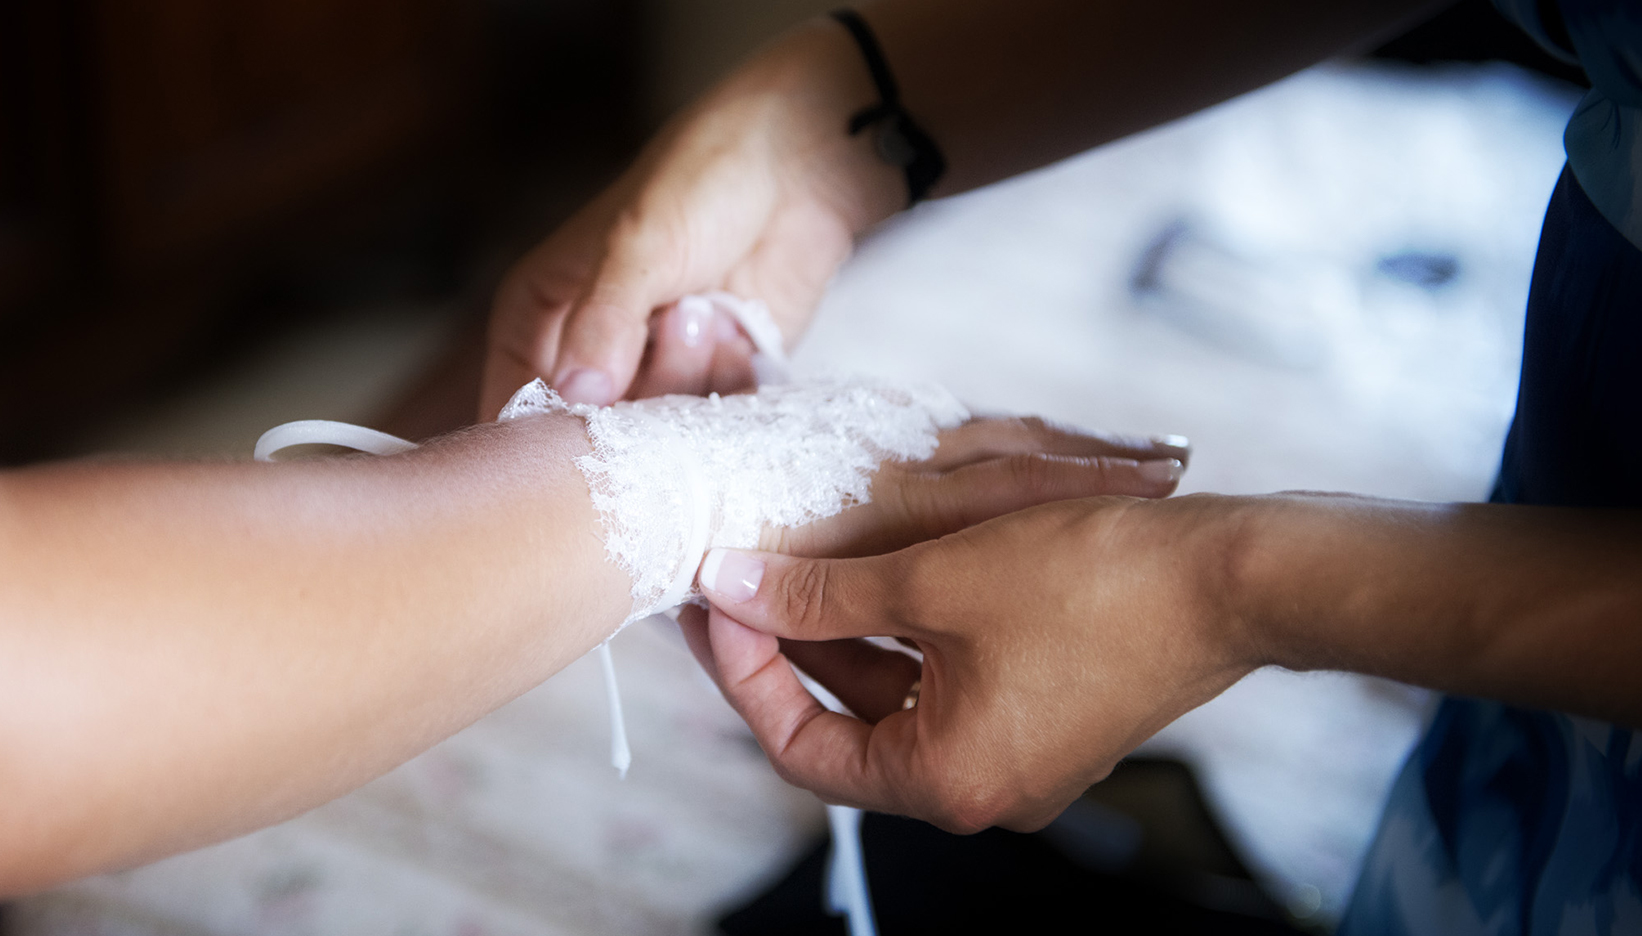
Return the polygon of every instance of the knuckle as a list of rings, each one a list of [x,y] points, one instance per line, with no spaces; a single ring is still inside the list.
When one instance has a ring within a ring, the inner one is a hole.
[[[780,593],[778,612],[796,634],[814,633],[822,628],[827,611],[832,578],[831,563],[824,561],[805,561],[796,564],[789,570]]]
[[[807,762],[800,750],[799,739],[822,713],[814,712],[782,725],[764,725],[762,730],[755,730],[754,735],[772,768],[783,781],[792,786],[807,789],[811,788],[815,779],[812,763]]]
[[[1054,462],[1042,454],[1034,453],[1011,458],[1009,465],[1009,474],[1010,480],[1017,490],[1035,499],[1042,499],[1053,492],[1056,475]]]
[[[780,752],[765,749],[766,757],[777,777],[787,785],[801,789],[805,788],[802,779],[792,767],[786,758],[782,756]]]
[[[603,268],[612,269],[626,276],[645,276],[670,275],[679,265],[680,246],[684,241],[674,235],[670,225],[663,223],[656,213],[641,205],[628,205],[618,212],[605,233]]]
[[[1109,490],[1116,486],[1125,473],[1122,469],[1126,463],[1122,460],[1117,460],[1110,457],[1103,456],[1094,459],[1091,463],[1092,472],[1102,490]]]
[[[764,738],[758,738],[759,745],[764,751],[767,759],[774,771],[781,780],[791,786],[804,788],[803,778],[795,766],[794,758],[790,754],[788,746],[777,745]]]
[[[1024,429],[1031,434],[1036,435],[1046,432],[1050,429],[1050,424],[1040,417],[1034,416],[1017,417],[1017,423]]]
[[[905,474],[899,480],[892,499],[898,509],[901,525],[920,539],[925,539],[968,526],[967,499],[957,495],[946,477],[920,474]]]
[[[883,598],[885,611],[891,618],[902,626],[914,629],[925,629],[929,622],[943,619],[947,599],[953,592],[950,572],[942,552],[926,541],[898,553],[898,568],[894,569],[893,586]]]

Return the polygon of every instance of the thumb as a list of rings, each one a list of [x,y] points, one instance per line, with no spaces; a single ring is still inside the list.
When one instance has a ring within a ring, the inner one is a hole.
[[[702,563],[699,581],[710,603],[742,624],[769,635],[803,641],[816,641],[871,636],[910,636],[905,620],[896,610],[903,606],[900,584],[905,581],[905,551],[858,559],[813,559],[767,553],[714,548]]]
[[[636,235],[620,239],[600,265],[590,289],[570,311],[561,336],[560,350],[551,379],[555,388],[568,402],[607,405],[626,395],[641,364],[649,333],[649,322],[653,309],[679,297],[661,293],[677,279],[667,273],[675,266],[666,255],[671,240]]]

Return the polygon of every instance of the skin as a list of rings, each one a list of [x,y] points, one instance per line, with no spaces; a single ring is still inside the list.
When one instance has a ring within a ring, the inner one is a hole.
[[[1402,502],[1341,495],[1283,494],[1260,497],[1194,496],[1155,502],[1103,497],[1038,506],[887,555],[842,561],[743,553],[762,569],[741,568],[706,589],[714,610],[681,618],[692,647],[784,777],[835,802],[919,817],[960,833],[997,825],[1023,831],[1041,828],[1144,739],[1260,666],[1354,670],[1457,693],[1570,712],[1642,728],[1642,697],[1633,672],[1642,644],[1642,516],[1636,512]],[[858,718],[827,712],[798,683],[792,661],[830,688]],[[923,662],[851,639],[872,635],[896,636],[920,650]],[[901,710],[914,679],[921,685],[915,707]]]
[[[630,582],[604,555],[598,518],[574,458],[590,448],[579,419],[543,417],[475,427],[390,458],[342,457],[285,464],[74,462],[0,473],[0,822],[0,895],[24,893],[87,874],[136,864],[286,819],[376,777],[534,686],[602,641],[630,611]],[[1158,496],[1172,492],[1182,464],[1148,442],[1082,435],[1028,420],[977,420],[944,433],[935,456],[924,464],[883,466],[874,479],[871,502],[799,529],[767,531],[761,546],[812,556],[861,556],[894,549],[1036,503],[1103,492]]]
[[[1622,671],[1640,647],[1642,536],[1631,513],[1464,505],[1423,505],[1293,494],[1141,504],[1100,500],[1038,508],[881,558],[836,563],[766,557],[765,584],[751,600],[717,592],[714,614],[686,619],[697,651],[787,778],[837,801],[920,816],[954,830],[1038,827],[1144,738],[1259,665],[1359,670],[1438,688],[1642,724],[1642,694]],[[721,346],[685,345],[674,300],[688,292],[719,287],[766,300],[792,341],[856,238],[905,205],[901,172],[874,159],[867,136],[845,135],[847,116],[877,100],[859,53],[836,24],[821,20],[788,34],[755,56],[659,134],[624,179],[515,268],[494,309],[485,409],[496,407],[508,388],[539,372],[577,400],[718,385]],[[1442,5],[1410,0],[1123,3],[1056,0],[886,0],[862,7],[894,70],[906,108],[942,149],[950,167],[935,196],[983,185],[1201,108],[1397,31]],[[857,719],[825,714],[792,678],[790,661],[818,676],[854,709]],[[849,640],[866,634],[899,636],[922,650],[922,663]],[[915,678],[922,697],[913,713],[898,710]]]
[[[673,303],[690,293],[721,289],[766,301],[790,344],[799,337],[828,283],[860,236],[907,204],[903,173],[877,158],[870,135],[844,132],[850,116],[878,99],[859,50],[838,24],[821,19],[797,29],[762,50],[664,128],[620,179],[516,265],[498,292],[491,321],[480,416],[491,419],[514,388],[541,375],[571,401],[606,403],[620,397],[737,390],[747,382],[746,340],[729,326],[692,329]],[[1267,0],[1257,3],[1092,3],[1085,0],[890,0],[861,7],[893,67],[906,107],[939,144],[950,168],[932,194],[950,195],[1056,160],[1242,93],[1389,33],[1434,8],[1428,0]]]

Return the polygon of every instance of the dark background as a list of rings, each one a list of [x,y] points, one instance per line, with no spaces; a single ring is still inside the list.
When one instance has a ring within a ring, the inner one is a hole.
[[[619,163],[644,129],[635,120],[634,4],[628,0],[234,0],[20,0],[0,6],[0,461],[13,463],[49,454],[66,427],[112,408],[286,324],[364,298],[482,291],[476,258],[502,251],[513,223],[539,237],[557,217],[517,218],[549,179],[557,190],[584,190]]]

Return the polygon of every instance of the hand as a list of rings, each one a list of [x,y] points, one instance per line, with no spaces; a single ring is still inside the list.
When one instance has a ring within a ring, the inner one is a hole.
[[[1224,599],[1236,500],[1195,495],[1161,502],[1103,497],[1041,505],[883,556],[833,561],[729,551],[709,559],[702,583],[713,609],[681,619],[693,649],[753,731],[780,775],[830,801],[923,818],[949,830],[968,833],[995,825],[1025,831],[1043,827],[1128,752],[1175,718],[1220,693],[1257,665],[1256,656]],[[828,712],[801,686],[790,664],[796,664],[838,696],[856,717]],[[870,636],[892,636],[921,650],[923,661],[855,639]],[[920,687],[915,706],[902,710],[914,681]]]
[[[869,502],[799,528],[766,529],[759,545],[764,550],[793,556],[842,558],[883,554],[952,533],[1001,515],[1048,502],[1100,495],[1124,495],[1149,498],[1165,497],[1173,492],[1190,456],[1189,444],[1180,436],[1151,439],[1085,433],[1035,418],[979,417],[939,434],[937,451],[926,461],[911,463],[885,462],[873,477]]]
[[[499,290],[491,321],[480,416],[491,419],[515,389],[542,375],[569,401],[604,405],[622,397],[742,390],[750,383],[749,344],[728,321],[705,321],[673,305],[684,295],[718,289],[766,302],[789,344],[802,331],[825,286],[852,250],[854,236],[899,208],[907,196],[899,172],[876,158],[867,139],[846,134],[848,114],[874,98],[870,80],[846,34],[832,23],[819,23],[795,32],[743,67],[663,131],[619,180],[516,265]]]

